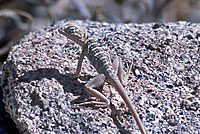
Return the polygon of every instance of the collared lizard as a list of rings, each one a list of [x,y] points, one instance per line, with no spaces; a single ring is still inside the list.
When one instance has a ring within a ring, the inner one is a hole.
[[[60,33],[68,38],[78,44],[82,47],[82,53],[81,53],[76,72],[75,77],[75,79],[79,75],[84,57],[84,56],[88,56],[87,57],[91,63],[95,68],[99,74],[99,75],[95,77],[84,86],[84,89],[101,100],[103,102],[98,102],[94,101],[90,103],[100,105],[109,106],[110,102],[102,93],[94,89],[96,87],[103,85],[105,81],[110,83],[118,92],[131,112],[131,113],[135,119],[139,127],[142,134],[146,134],[144,127],[132,103],[123,87],[123,85],[125,85],[127,79],[130,72],[130,70],[131,66],[128,70],[127,76],[124,80],[122,61],[121,58],[117,57],[114,59],[113,64],[110,59],[110,55],[103,50],[94,39],[90,38],[87,37],[87,33],[84,30],[73,24],[70,23],[63,27],[58,30],[59,32]],[[85,104],[87,103],[82,103]]]

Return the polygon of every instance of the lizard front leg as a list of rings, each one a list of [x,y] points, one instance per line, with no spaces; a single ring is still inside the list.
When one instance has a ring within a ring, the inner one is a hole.
[[[105,81],[106,76],[103,74],[101,74],[97,76],[92,79],[86,84],[85,83],[84,89],[88,92],[102,101],[103,102],[94,101],[86,102],[78,104],[74,104],[74,106],[78,106],[89,105],[91,104],[96,106],[97,107],[107,107],[110,103],[110,102],[102,93],[95,89],[97,87],[99,87],[103,85]]]
[[[72,78],[77,78],[79,75],[81,68],[84,57],[86,52],[85,51],[85,44],[87,36],[87,34],[84,30],[73,24],[70,23],[66,25],[66,26],[59,29],[58,28],[59,33],[63,35],[72,41],[73,41],[82,47],[82,52],[79,59],[78,64],[75,75],[72,76]]]
[[[84,48],[83,50],[82,48],[82,52],[79,59],[78,64],[75,75],[74,75],[71,77],[75,79],[79,77],[79,74],[81,70],[82,64],[85,54]]]

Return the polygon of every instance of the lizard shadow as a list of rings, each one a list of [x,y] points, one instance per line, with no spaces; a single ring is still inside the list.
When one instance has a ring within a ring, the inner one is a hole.
[[[79,88],[83,86],[83,84],[82,84],[76,79],[71,79],[69,75],[64,75],[60,73],[59,72],[57,69],[51,68],[41,68],[34,71],[31,71],[25,72],[23,76],[18,79],[18,82],[23,82],[30,83],[31,81],[40,80],[44,78],[51,79],[53,78],[57,80],[63,87],[65,93],[69,92],[76,96],[79,95],[81,95],[81,91],[75,91],[78,90],[82,90]]]
[[[77,79],[74,79],[70,77],[71,76],[67,74],[65,75],[61,74],[57,69],[51,68],[42,68],[32,71],[25,72],[23,76],[21,77],[19,77],[18,82],[23,82],[30,83],[31,81],[40,80],[44,78],[50,79],[54,78],[55,79],[63,86],[64,92],[65,93],[71,93],[75,96],[80,96],[74,100],[71,101],[71,103],[72,105],[76,103],[82,102],[89,98],[91,95],[87,92],[84,89],[84,84],[79,82]],[[90,77],[82,76],[81,75],[80,79],[85,80],[89,80]]]
[[[81,84],[77,79],[73,79],[68,75],[64,75],[60,73],[59,72],[57,69],[51,68],[41,68],[34,71],[31,71],[25,72],[23,76],[21,77],[19,77],[18,82],[23,82],[30,83],[31,81],[40,80],[44,78],[51,79],[53,78],[57,80],[63,87],[65,93],[71,93],[75,96],[80,96],[71,102],[72,105],[76,103],[84,102],[87,98],[87,102],[89,99],[90,94],[84,90],[84,84]],[[110,115],[113,120],[115,125],[116,125],[119,130],[121,134],[127,134],[131,133],[124,129],[116,117],[116,116],[120,116],[118,111],[112,103],[111,103],[109,107],[111,108],[111,115]],[[90,77],[83,76],[82,79],[87,79],[87,81]],[[97,109],[99,108],[95,107],[94,107],[91,105],[88,106]],[[99,87],[98,90],[102,90],[103,87]]]

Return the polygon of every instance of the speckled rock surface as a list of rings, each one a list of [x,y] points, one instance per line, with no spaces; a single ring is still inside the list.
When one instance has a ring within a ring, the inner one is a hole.
[[[84,60],[80,79],[76,80],[70,79],[70,75],[75,72],[81,50],[79,46],[58,33],[57,29],[69,22],[61,21],[44,28],[37,32],[33,32],[24,37],[17,45],[13,47],[5,64],[3,70],[2,84],[5,106],[10,115],[17,125],[21,133],[96,133],[140,133],[135,121],[119,96],[119,95],[110,84],[106,83],[102,92],[111,100],[111,106],[107,108],[98,108],[91,106],[83,106],[75,109],[72,104],[88,101],[95,99],[83,89],[84,83],[98,74],[86,58]],[[96,39],[103,48],[113,56],[118,55],[129,65],[132,59],[134,64],[130,76],[128,85],[125,87],[148,133],[167,133],[196,134],[200,133],[200,40],[200,24],[184,22],[169,23],[129,24],[112,24],[87,21],[71,21],[71,23],[75,23],[87,31],[89,36]]]

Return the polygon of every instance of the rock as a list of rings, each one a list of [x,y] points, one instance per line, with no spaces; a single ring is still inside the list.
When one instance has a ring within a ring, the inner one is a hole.
[[[32,32],[25,36],[19,43],[14,46],[10,52],[7,61],[3,64],[2,81],[3,95],[6,109],[16,124],[21,133],[85,133],[139,133],[139,129],[134,119],[126,108],[122,100],[112,86],[106,84],[102,92],[111,100],[112,105],[107,108],[97,108],[93,106],[84,106],[74,109],[73,104],[86,101],[90,101],[90,96],[83,88],[83,83],[98,74],[85,57],[83,64],[80,80],[75,80],[70,78],[71,74],[75,72],[81,50],[79,46],[58,33],[57,29],[69,22],[74,23],[86,30],[89,36],[95,39],[104,50],[109,52],[112,57],[117,55],[121,57],[123,61],[130,65],[133,58],[133,68],[130,75],[129,84],[125,87],[148,133],[199,133],[199,105],[200,99],[196,90],[200,82],[196,77],[200,75],[200,40],[199,36],[200,30],[200,25],[195,23],[186,22],[164,23],[157,25],[159,23],[137,24],[113,24],[88,21],[65,21],[57,22],[36,32]],[[192,107],[188,109],[182,102],[186,98],[191,98],[190,101]],[[169,120],[170,113],[166,114],[166,110],[170,108],[175,120]],[[134,78],[134,74],[141,76]]]

